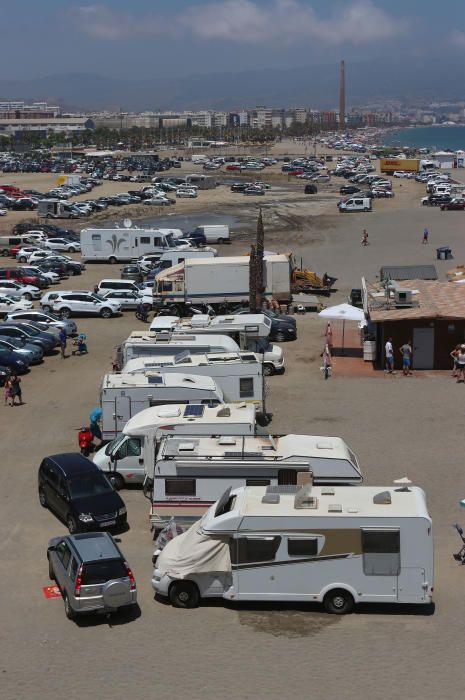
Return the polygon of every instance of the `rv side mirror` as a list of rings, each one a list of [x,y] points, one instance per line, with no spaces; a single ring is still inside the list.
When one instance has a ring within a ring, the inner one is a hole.
[[[116,458],[114,453],[111,453],[110,456],[110,461],[113,462],[114,462]]]

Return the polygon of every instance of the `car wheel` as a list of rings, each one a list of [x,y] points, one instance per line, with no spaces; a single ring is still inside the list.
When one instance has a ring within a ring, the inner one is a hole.
[[[112,473],[110,474],[109,475],[109,479],[112,484],[117,491],[121,490],[125,486],[125,482],[123,477],[120,474],[116,473]]]
[[[187,581],[177,581],[172,584],[169,590],[169,597],[170,601],[174,607],[183,608],[193,608],[198,606],[200,597],[198,588],[195,583],[185,580]]]
[[[54,579],[55,581],[55,576],[51,562],[49,558],[48,559],[48,563],[49,579],[53,581]]]
[[[66,319],[70,317],[71,313],[70,309],[66,307],[65,307],[60,310],[60,315],[62,319]]]
[[[64,605],[66,617],[70,620],[72,620],[76,619],[77,614],[76,613],[71,606],[69,602],[69,600],[67,594],[64,594]]]
[[[23,298],[30,301],[31,299],[32,301],[32,295],[29,293],[25,293],[23,296]]]
[[[70,247],[68,250],[68,252],[73,253],[77,252],[76,251],[74,247]]]
[[[112,314],[112,313],[111,309],[107,308],[103,308],[100,312],[100,315],[101,317],[106,319],[111,318]]]
[[[5,257],[9,257],[9,251],[7,250],[3,250],[2,254],[4,258]]]
[[[44,312],[50,313],[52,311],[52,307],[48,305],[43,305],[42,308]]]
[[[73,516],[69,515],[66,520],[66,524],[68,528],[70,534],[74,534],[78,531],[78,527],[76,521]]]
[[[48,507],[47,500],[45,494],[45,493],[41,487],[39,490],[39,501],[41,505],[43,508],[47,508]]]
[[[275,334],[275,338],[276,342],[284,342],[286,338],[285,334],[283,332],[279,332],[279,331]]]
[[[23,256],[19,258],[19,262],[25,263],[27,260],[27,258]]]
[[[341,589],[336,589],[326,594],[323,603],[325,609],[328,613],[341,615],[350,613],[354,607],[354,600],[351,594],[345,590]]]
[[[263,367],[263,372],[264,376],[272,376],[275,372],[274,368],[272,365],[268,364],[264,364]]]

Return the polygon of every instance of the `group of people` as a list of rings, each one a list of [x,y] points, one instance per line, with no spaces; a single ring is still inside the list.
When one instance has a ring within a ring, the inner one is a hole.
[[[413,352],[411,340],[409,340],[399,348],[399,352],[402,358],[402,370],[404,376],[410,376],[413,374],[412,369],[412,358]],[[394,374],[395,372],[394,368],[395,364],[393,343],[391,337],[389,337],[385,345],[385,371],[390,374]]]
[[[17,405],[22,405],[23,403],[22,397],[21,380],[16,374],[11,374],[7,379],[4,384],[5,394],[5,406],[8,405],[12,406]]]

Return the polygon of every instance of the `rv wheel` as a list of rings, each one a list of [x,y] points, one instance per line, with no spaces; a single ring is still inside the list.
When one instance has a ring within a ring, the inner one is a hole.
[[[354,606],[354,599],[350,593],[342,589],[336,589],[326,594],[323,603],[325,609],[328,613],[341,615],[350,613]]]
[[[174,607],[183,608],[193,608],[198,606],[200,596],[197,585],[190,581],[177,581],[172,584],[169,590],[169,597],[170,601]]]
[[[275,373],[274,368],[272,365],[268,364],[264,364],[263,367],[263,374],[266,376],[271,376]]]
[[[117,260],[116,257],[112,256],[109,259],[109,263],[112,264],[116,264]]]

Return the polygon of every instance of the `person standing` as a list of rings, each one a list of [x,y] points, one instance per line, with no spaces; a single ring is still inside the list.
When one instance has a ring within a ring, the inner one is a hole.
[[[456,360],[457,376],[457,383],[465,382],[465,344],[462,344],[458,352]]]
[[[5,395],[5,407],[7,404],[12,405],[12,398],[11,381],[11,377],[7,377],[4,385]]]
[[[368,244],[368,234],[366,230],[367,229],[363,229],[361,243],[362,246],[367,246]]]
[[[394,369],[394,354],[392,342],[392,338],[389,337],[385,345],[385,355],[386,369],[385,371],[389,373],[393,373]]]
[[[67,344],[67,336],[66,331],[63,327],[60,330],[59,337],[61,354],[62,360],[66,357],[65,353]]]
[[[428,244],[428,242],[429,232],[427,228],[424,228],[423,235],[422,245]]]
[[[100,428],[99,423],[102,417],[102,411],[100,407],[95,407],[91,412],[89,417],[90,423],[90,431],[92,432],[92,436],[98,438],[102,443],[102,433]]]
[[[326,344],[328,347],[331,354],[333,347],[333,333],[331,325],[332,324],[328,321],[325,331],[325,336]]]
[[[22,405],[23,401],[22,400],[21,379],[15,374],[12,374],[10,382],[11,386],[12,406],[17,405]],[[18,397],[18,404],[16,404],[16,397]]]
[[[458,372],[457,367],[457,358],[460,351],[460,344],[457,344],[456,346],[450,354],[450,355],[453,360],[453,366],[452,377],[457,377]]]
[[[403,372],[404,376],[412,375],[411,367],[412,367],[412,352],[411,340],[407,340],[409,341],[400,347],[399,351],[402,356],[402,364]]]

